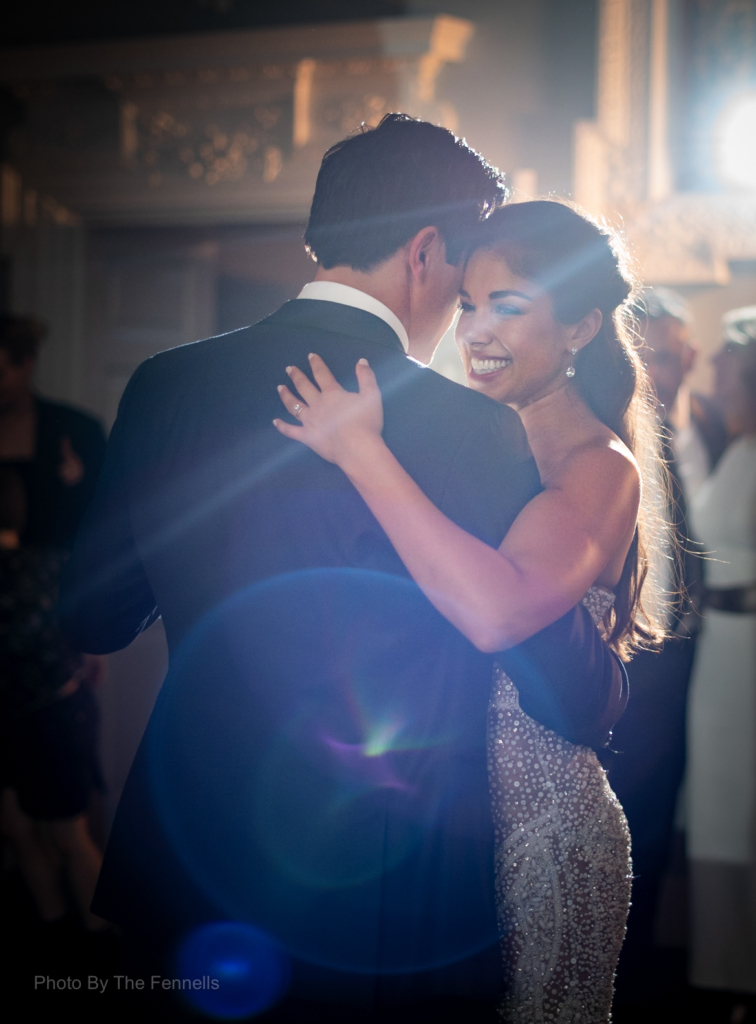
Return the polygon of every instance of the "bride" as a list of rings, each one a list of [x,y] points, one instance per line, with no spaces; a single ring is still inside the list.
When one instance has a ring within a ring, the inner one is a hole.
[[[294,389],[279,388],[284,405],[301,423],[297,426],[275,419],[276,428],[340,467],[365,500],[427,598],[479,649],[493,653],[511,647],[553,622],[582,600],[622,657],[658,636],[658,626],[645,598],[653,483],[660,475],[645,374],[628,333],[630,279],[618,240],[562,202],[542,201],[508,205],[491,215],[465,270],[456,335],[469,386],[520,413],[544,488],[524,509],[497,550],[463,531],[429,501],[382,440],[383,404],[374,375],[364,358],[357,363],[358,395],[342,389],[318,355],[310,355],[311,379],[297,368],[287,368]],[[630,895],[629,834],[624,816],[593,750],[573,744],[528,717],[519,706],[516,684],[497,667],[489,711],[489,775],[496,834],[496,902],[507,982],[502,1018],[509,1021],[597,1024],[610,1018],[614,974],[624,934]]]

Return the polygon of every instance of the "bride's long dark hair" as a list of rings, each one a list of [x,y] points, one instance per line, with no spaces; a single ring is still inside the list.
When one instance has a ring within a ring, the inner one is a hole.
[[[669,558],[670,536],[664,513],[668,489],[666,468],[660,454],[660,441],[651,385],[634,341],[633,303],[636,287],[627,250],[618,235],[563,201],[548,200],[510,204],[494,212],[484,224],[482,247],[500,255],[513,273],[536,284],[550,296],[555,319],[564,324],[576,324],[593,309],[600,309],[603,319],[599,332],[576,356],[574,385],[589,409],[627,445],[640,466],[643,488],[637,528],[616,591],[615,602],[604,623],[608,643],[624,657],[635,649],[655,645],[663,635],[664,606],[658,579],[650,566],[659,564],[652,553]]]

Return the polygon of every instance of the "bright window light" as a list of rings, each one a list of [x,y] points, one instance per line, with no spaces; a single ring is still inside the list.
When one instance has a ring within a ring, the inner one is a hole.
[[[740,95],[732,100],[725,109],[719,123],[718,140],[718,160],[721,177],[726,183],[756,190],[756,91]]]

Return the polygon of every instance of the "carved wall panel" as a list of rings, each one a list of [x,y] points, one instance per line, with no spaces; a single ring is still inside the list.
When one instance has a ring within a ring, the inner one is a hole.
[[[651,283],[675,285],[693,285],[728,284],[731,276],[730,263],[756,260],[756,196],[678,194],[662,204],[650,205],[628,224],[628,231],[645,280]]]

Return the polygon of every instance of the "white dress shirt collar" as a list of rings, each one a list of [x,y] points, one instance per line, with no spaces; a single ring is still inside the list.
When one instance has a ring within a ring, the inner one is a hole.
[[[304,299],[329,301],[359,308],[380,318],[397,334],[406,353],[409,349],[409,339],[406,329],[397,316],[383,303],[359,289],[339,283],[326,281],[315,281],[305,285],[296,299]]]

